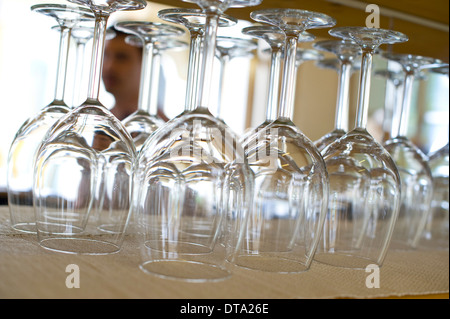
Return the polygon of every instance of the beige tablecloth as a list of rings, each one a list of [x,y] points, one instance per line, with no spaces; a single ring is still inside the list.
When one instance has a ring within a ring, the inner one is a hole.
[[[7,206],[0,206],[0,298],[121,298],[196,299],[200,298],[231,299],[263,299],[328,298],[366,298],[442,294],[449,293],[449,251],[390,251],[380,271],[380,288],[370,288],[366,287],[366,278],[371,274],[361,270],[352,270],[328,266],[314,262],[309,271],[299,274],[282,275],[235,268],[230,279],[213,283],[191,283],[159,278],[145,273],[139,269],[139,251],[136,239],[132,236],[127,236],[121,251],[113,255],[93,256],[85,256],[65,254],[48,251],[40,247],[34,235],[21,234],[12,230],[9,226],[9,215]],[[71,272],[66,272],[66,266],[74,264],[79,267],[79,288],[67,288],[66,281]]]

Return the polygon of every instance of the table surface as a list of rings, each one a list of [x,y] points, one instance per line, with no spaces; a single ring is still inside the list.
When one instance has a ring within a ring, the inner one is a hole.
[[[369,274],[362,270],[343,269],[313,262],[309,271],[299,274],[277,274],[246,270],[235,266],[231,278],[219,282],[209,283],[192,283],[160,278],[145,273],[138,268],[140,258],[137,240],[133,235],[126,236],[122,249],[117,254],[93,256],[65,254],[48,251],[39,246],[35,235],[18,233],[9,227],[9,212],[7,206],[0,206],[0,298],[75,298],[168,299],[289,299],[306,298],[310,299],[331,298],[449,298],[449,252],[420,250],[412,251],[389,251],[384,264],[380,269],[380,288],[367,288],[366,283]],[[70,280],[71,270],[66,267],[76,265],[79,271],[79,287],[68,288],[65,280]]]

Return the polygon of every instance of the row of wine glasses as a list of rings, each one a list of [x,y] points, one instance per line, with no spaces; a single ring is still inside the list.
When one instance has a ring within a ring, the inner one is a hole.
[[[186,27],[190,34],[190,48],[185,110],[166,124],[158,118],[152,100],[153,77],[155,54],[169,38],[184,33],[180,27],[160,23],[127,21],[117,23],[116,28],[136,37],[144,50],[138,111],[121,123],[98,101],[107,18],[116,11],[143,9],[147,3],[142,0],[108,1],[68,0],[89,8],[49,5],[36,6],[32,9],[56,17],[63,31],[81,20],[95,21],[87,101],[74,108],[65,107],[59,116],[56,111],[46,112],[54,120],[46,126],[39,125],[40,134],[30,142],[24,140],[35,127],[27,124],[20,130],[12,147],[8,193],[13,227],[36,233],[41,247],[61,252],[84,254],[106,254],[119,251],[127,228],[139,236],[143,271],[163,277],[199,282],[221,280],[230,277],[230,264],[250,269],[282,273],[298,273],[308,270],[313,260],[336,266],[364,269],[368,264],[382,265],[392,239],[407,247],[417,247],[425,230],[431,238],[431,225],[437,222],[448,228],[448,193],[433,192],[433,184],[445,183],[445,157],[434,155],[428,160],[407,140],[404,129],[410,102],[411,84],[418,69],[442,67],[441,61],[408,55],[384,55],[402,64],[406,73],[403,104],[395,112],[391,139],[381,145],[367,131],[367,127],[372,60],[380,45],[407,42],[407,36],[396,31],[359,27],[337,27],[328,32],[337,39],[315,42],[314,49],[335,54],[340,65],[335,129],[317,141],[312,141],[292,122],[297,74],[301,61],[322,59],[318,51],[299,50],[298,43],[316,39],[306,30],[333,27],[337,22],[327,14],[295,9],[270,9],[253,11],[250,18],[261,25],[244,28],[243,34],[263,40],[270,46],[271,63],[265,121],[240,137],[220,118],[221,98],[212,94],[213,64],[218,53],[223,61],[255,50],[254,41],[217,37],[217,28],[234,25],[237,20],[224,14],[229,7],[257,6],[262,0],[195,0],[200,9],[166,9],[158,13],[160,19]],[[356,123],[351,131],[347,122],[349,77],[358,57],[361,57],[360,85]],[[26,173],[29,184],[24,193],[14,184],[15,176],[24,163],[14,158],[25,145],[31,148],[25,159],[36,158]],[[63,89],[57,89],[56,104],[61,104]],[[447,216],[442,203],[447,195]],[[446,155],[448,178],[448,145]]]

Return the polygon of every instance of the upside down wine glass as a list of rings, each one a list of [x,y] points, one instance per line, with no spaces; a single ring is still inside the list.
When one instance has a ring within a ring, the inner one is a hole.
[[[374,52],[381,44],[403,42],[408,40],[404,34],[394,31],[374,28],[354,27],[342,27],[329,30],[330,35],[340,38],[352,40],[362,47],[362,59],[357,114],[355,128],[327,147],[321,152],[326,163],[330,181],[330,188],[328,210],[321,241],[314,260],[330,265],[356,269],[364,269],[370,264],[381,266],[386,255],[400,207],[400,177],[396,166],[389,153],[366,131],[369,102],[372,60]]]
[[[118,252],[122,243],[131,203],[131,180],[136,152],[133,141],[123,125],[99,100],[99,94],[107,21],[111,13],[120,10],[136,10],[146,7],[146,1],[131,0],[113,1],[70,0],[75,3],[88,5],[95,14],[95,24],[88,92],[86,101],[61,118],[46,135],[38,150],[35,161],[34,192],[34,203],[39,244],[46,249],[66,253],[89,254],[106,254]]]
[[[216,46],[216,38],[220,15],[231,5],[256,5],[261,1],[233,1],[197,0],[205,15],[203,52],[199,74],[198,94],[200,102],[196,104],[195,109],[168,122],[148,139],[142,148],[134,176],[137,202],[138,223],[140,227],[142,260],[140,267],[144,272],[161,277],[195,282],[216,281],[228,278],[231,274],[226,265],[226,256],[238,244],[239,238],[234,236],[245,222],[246,210],[251,200],[252,184],[252,176],[244,157],[243,151],[230,129],[221,121],[212,116],[208,109],[210,105],[210,90]]]
[[[59,25],[60,37],[54,100],[37,114],[23,123],[16,134],[9,150],[7,173],[7,188],[11,225],[14,229],[25,232],[36,233],[35,219],[32,190],[33,184],[33,164],[32,160],[47,130],[62,116],[69,112],[70,108],[64,101],[66,77],[71,30],[78,23],[82,21],[93,21],[94,17],[90,10],[79,7],[56,4],[39,4],[31,7],[32,11],[40,13],[55,19]]]
[[[185,31],[178,27],[167,24],[141,21],[125,21],[116,23],[115,27],[120,31],[135,35],[142,41],[143,49],[142,65],[138,106],[138,110],[123,120],[123,124],[132,137],[137,151],[139,152],[146,139],[157,129],[165,122],[157,115],[157,105],[152,102],[152,86],[158,79],[154,78],[154,71],[155,42],[159,40],[168,40],[168,38],[182,35]]]
[[[404,73],[403,96],[402,103],[394,106],[393,115],[390,137],[383,145],[391,155],[396,164],[400,174],[401,180],[401,205],[391,244],[391,249],[406,249],[417,248],[420,239],[430,212],[430,207],[433,190],[433,185],[432,174],[429,166],[427,157],[415,144],[411,142],[407,136],[408,132],[408,126],[414,80],[421,70],[441,66],[440,61],[436,59],[426,57],[407,54],[400,54],[388,53],[383,55],[389,60],[398,62],[402,67]]]
[[[279,273],[299,273],[309,269],[319,240],[326,212],[328,199],[328,178],[324,161],[316,147],[292,122],[293,103],[296,72],[297,44],[302,33],[307,29],[331,27],[336,23],[334,19],[324,14],[302,10],[288,9],[270,9],[251,12],[251,16],[255,21],[269,24],[279,27],[285,35],[284,67],[281,96],[276,120],[248,138],[243,146],[250,166],[255,176],[255,185],[253,200],[240,248],[232,257],[232,261],[237,265],[244,268]]]
[[[349,99],[350,78],[354,62],[361,50],[358,44],[348,40],[327,40],[314,43],[313,47],[317,49],[335,54],[340,64],[339,69],[337,101],[336,105],[335,122],[335,126],[333,130],[320,138],[319,140],[315,141],[317,148],[321,151],[327,146],[348,132]]]

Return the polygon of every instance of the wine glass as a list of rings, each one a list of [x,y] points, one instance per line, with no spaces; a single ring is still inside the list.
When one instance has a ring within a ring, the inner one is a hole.
[[[25,121],[16,133],[9,150],[7,169],[7,190],[11,221],[11,226],[16,230],[29,233],[36,233],[35,219],[32,190],[33,182],[33,166],[32,159],[40,143],[48,129],[62,116],[69,112],[71,108],[64,102],[67,69],[71,30],[79,22],[93,20],[93,15],[90,10],[80,7],[57,4],[38,4],[31,7],[32,11],[51,17],[57,21],[60,34],[58,58],[55,91],[53,101],[42,109],[34,116]]]
[[[233,236],[244,223],[252,189],[252,176],[244,157],[243,151],[233,133],[224,123],[213,116],[208,109],[210,105],[210,89],[215,55],[217,30],[221,15],[231,4],[254,5],[261,1],[236,1],[200,0],[196,3],[202,7],[205,18],[203,50],[198,79],[198,91],[199,101],[193,110],[171,120],[152,135],[145,143],[139,155],[134,177],[134,187],[138,220],[142,242],[141,249],[142,262],[139,267],[145,272],[161,277],[196,282],[217,281],[229,278],[231,273],[226,264],[226,256],[238,243],[239,239]]]
[[[327,146],[345,134],[348,130],[349,101],[350,78],[355,60],[359,56],[362,49],[355,43],[345,39],[343,40],[326,40],[317,42],[313,44],[313,47],[319,50],[335,54],[339,62],[338,90],[335,117],[335,125],[333,130],[323,136],[315,142],[315,143],[320,152]]]
[[[163,9],[158,12],[158,17],[163,20],[182,25],[187,28],[190,34],[190,46],[188,70],[186,84],[185,107],[183,112],[177,116],[181,116],[195,109],[198,99],[198,82],[201,57],[202,52],[201,51],[205,25],[206,23],[206,14],[199,9],[182,9],[177,8],[173,9]],[[219,18],[218,27],[230,27],[237,24],[237,19],[222,13]]]
[[[295,85],[297,54],[297,45],[302,33],[307,29],[331,27],[336,23],[334,19],[324,14],[304,10],[288,9],[268,9],[251,12],[251,17],[254,21],[270,24],[280,28],[285,33],[284,65],[280,100],[276,119],[261,130],[248,138],[243,144],[250,167],[255,175],[255,185],[253,201],[247,226],[243,235],[240,249],[233,256],[232,261],[237,265],[244,268],[279,273],[298,273],[309,269],[319,240],[325,217],[328,199],[328,179],[325,164],[319,152],[310,139],[306,137],[292,121],[293,101]]]
[[[217,105],[216,110],[214,115],[219,119],[223,120],[222,113],[222,96],[224,91],[225,85],[226,71],[229,64],[232,59],[242,57],[249,56],[257,49],[257,44],[252,40],[241,38],[232,37],[224,36],[218,36],[217,39],[216,51],[216,55],[220,63],[219,76],[219,82],[217,98]]]
[[[411,106],[411,100],[413,89],[413,84],[416,76],[422,70],[440,66],[441,61],[433,58],[407,54],[384,53],[384,57],[392,61],[396,61],[401,65],[404,72],[403,98],[401,104],[394,105],[393,116],[390,137],[383,145],[391,155],[399,171],[401,179],[401,205],[391,244],[391,249],[416,249],[423,232],[429,214],[433,188],[432,174],[428,162],[427,156],[413,143],[408,139],[408,123]]]
[[[46,134],[38,150],[35,161],[34,185],[33,189],[37,231],[39,244],[46,249],[65,253],[88,254],[106,254],[118,252],[123,240],[131,203],[132,174],[136,152],[133,141],[123,125],[99,100],[99,96],[107,20],[112,13],[119,10],[134,10],[143,9],[146,5],[146,1],[136,0],[106,1],[98,0],[70,0],[76,3],[89,6],[95,16],[95,22],[92,55],[89,77],[89,83],[86,101],[61,118]]]
[[[157,105],[152,102],[152,93],[153,85],[158,80],[154,77],[155,42],[163,40],[167,41],[167,38],[184,35],[184,30],[178,27],[167,24],[153,22],[139,21],[122,21],[115,24],[117,30],[137,36],[142,41],[143,47],[142,69],[141,72],[140,91],[138,103],[138,110],[123,120],[123,124],[132,137],[137,151],[139,152],[146,139],[157,129],[165,122],[157,115]]]
[[[355,127],[321,152],[326,163],[330,181],[330,188],[328,210],[321,241],[315,256],[315,260],[329,265],[355,269],[364,269],[370,264],[381,266],[386,255],[400,207],[400,178],[396,165],[389,154],[366,130],[368,113],[372,62],[374,52],[382,44],[404,42],[408,39],[404,34],[390,30],[360,27],[342,27],[329,30],[330,35],[340,38],[352,40],[362,48],[362,56],[358,105]]]

